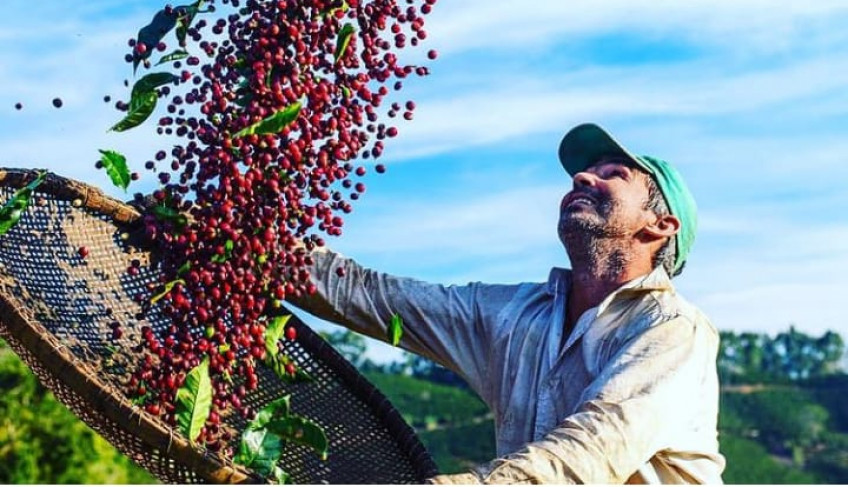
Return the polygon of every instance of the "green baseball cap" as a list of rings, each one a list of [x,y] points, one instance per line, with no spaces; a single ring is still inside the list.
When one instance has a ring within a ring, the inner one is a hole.
[[[572,177],[596,163],[603,157],[622,156],[632,161],[651,175],[663,195],[671,213],[680,220],[681,225],[676,237],[676,257],[674,271],[677,272],[685,263],[693,243],[697,226],[697,210],[694,198],[684,181],[682,175],[669,163],[656,157],[634,155],[617,142],[613,137],[598,125],[591,123],[585,123],[572,128],[563,138],[559,148],[559,158],[564,168]]]

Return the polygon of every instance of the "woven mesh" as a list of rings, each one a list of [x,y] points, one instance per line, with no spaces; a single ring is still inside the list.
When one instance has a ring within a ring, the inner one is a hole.
[[[148,285],[157,283],[156,257],[137,244],[139,212],[134,208],[107,197],[95,188],[50,174],[37,190],[18,224],[0,238],[0,335],[62,403],[127,456],[165,483],[266,482],[260,476],[213,453],[192,447],[180,433],[136,406],[124,395],[124,385],[143,353],[140,329],[147,324],[160,336],[171,324],[156,306],[144,313],[134,296],[149,296]],[[417,483],[437,473],[436,466],[414,433],[385,397],[306,325],[293,315],[289,323],[297,328],[298,341],[284,341],[285,350],[315,381],[288,385],[262,364],[258,366],[259,386],[241,402],[256,411],[277,398],[291,394],[292,411],[323,426],[330,444],[328,460],[323,461],[305,447],[288,444],[279,465],[298,483]],[[15,191],[36,177],[33,171],[0,169],[0,201],[7,201]],[[240,415],[227,410],[221,414],[224,425],[240,434],[246,424]],[[127,270],[135,259],[141,263],[141,272],[132,277]],[[89,255],[83,259],[77,253],[81,246],[88,247]],[[112,339],[115,326],[123,331],[120,339]]]

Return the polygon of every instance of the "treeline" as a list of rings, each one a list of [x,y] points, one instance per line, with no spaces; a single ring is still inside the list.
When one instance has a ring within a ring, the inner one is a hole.
[[[762,383],[791,383],[828,376],[841,372],[845,355],[845,344],[841,336],[836,332],[828,331],[818,337],[811,336],[796,330],[793,325],[788,331],[779,333],[773,337],[766,334],[745,332],[739,333],[728,331],[721,332],[721,336],[718,367],[722,385]]]
[[[430,360],[408,352],[402,352],[402,359],[391,362],[378,364],[366,357],[367,342],[363,336],[347,330],[337,330],[333,332],[324,332],[320,335],[331,344],[342,356],[356,367],[362,373],[366,374],[380,373],[394,375],[402,375],[412,377],[433,383],[469,389],[468,384],[458,375],[452,371]]]
[[[839,333],[828,331],[818,337],[803,333],[790,326],[789,330],[772,336],[762,333],[723,331],[721,335],[720,347],[717,364],[722,385],[769,383],[794,383],[799,381],[826,377],[843,371],[843,363],[846,351],[845,343]],[[380,364],[375,363],[365,356],[367,345],[365,338],[347,330],[340,330],[322,334],[342,355],[362,372],[376,372],[405,375],[440,384],[467,388],[465,381],[453,372],[427,359],[405,352],[401,360]]]

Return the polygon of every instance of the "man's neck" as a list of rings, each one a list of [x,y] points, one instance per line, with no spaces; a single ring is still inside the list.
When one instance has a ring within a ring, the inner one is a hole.
[[[569,254],[572,265],[572,283],[568,296],[568,303],[565,324],[566,334],[569,334],[579,318],[585,311],[599,305],[609,295],[624,284],[651,271],[650,258],[646,259],[631,250],[617,249],[602,249],[596,245],[588,247],[589,251],[579,255]]]

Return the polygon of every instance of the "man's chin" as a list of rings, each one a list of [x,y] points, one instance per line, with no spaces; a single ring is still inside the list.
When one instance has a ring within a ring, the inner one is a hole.
[[[572,237],[578,237],[583,238],[601,233],[603,233],[604,223],[595,215],[584,212],[575,213],[570,212],[561,215],[558,224],[558,232],[561,240]]]

